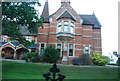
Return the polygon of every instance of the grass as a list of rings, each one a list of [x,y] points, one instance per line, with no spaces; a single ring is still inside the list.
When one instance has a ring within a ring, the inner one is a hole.
[[[11,62],[3,61],[2,64],[2,78],[5,79],[44,79],[43,75],[44,73],[48,73],[50,68],[53,66],[50,64],[41,64],[25,63],[21,63]],[[100,66],[102,67],[94,66],[68,66],[58,65],[59,70],[60,68],[60,73],[64,74],[66,77],[66,79],[118,79],[118,68],[116,67],[106,67]]]

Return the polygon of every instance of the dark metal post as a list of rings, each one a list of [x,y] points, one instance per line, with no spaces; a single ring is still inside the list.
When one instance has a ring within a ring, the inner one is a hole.
[[[61,72],[60,71],[57,67],[56,63],[54,63],[52,68],[50,68],[50,72],[54,73],[53,74],[53,78],[50,77],[50,73],[44,74],[43,75],[46,79],[46,81],[50,81],[48,80],[55,81],[59,81],[57,80],[62,81],[64,81],[62,80],[66,77],[64,75],[60,74],[59,73],[57,78],[56,77],[56,73],[57,73]]]

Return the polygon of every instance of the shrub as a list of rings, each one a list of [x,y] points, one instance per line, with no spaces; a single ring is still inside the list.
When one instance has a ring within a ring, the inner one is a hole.
[[[81,58],[76,58],[72,60],[72,64],[74,65],[78,65],[83,64],[81,60],[79,59]]]
[[[82,54],[80,57],[80,59],[83,63],[83,65],[89,65],[93,64],[92,61],[91,56],[90,58],[89,54]]]
[[[78,58],[76,58],[72,60],[72,64],[75,65],[88,65],[92,64],[92,60],[90,56],[87,54],[83,54]]]
[[[44,51],[43,60],[48,63],[53,63],[58,61],[60,57],[60,54],[58,50],[53,46],[49,46],[45,48]]]
[[[23,59],[27,61],[25,62],[40,62],[40,56],[35,52],[28,52],[23,55]]]
[[[102,56],[102,54],[98,53],[93,53],[93,58],[92,56],[93,63],[100,66],[104,66],[109,63],[109,58],[106,56]]]

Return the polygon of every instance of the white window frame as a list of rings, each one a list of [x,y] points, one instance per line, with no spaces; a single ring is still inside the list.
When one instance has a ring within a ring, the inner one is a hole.
[[[73,56],[69,56],[69,51],[70,47],[69,49],[70,44],[69,42],[68,47],[68,57],[74,57],[75,55],[75,44],[71,44],[73,45]]]
[[[86,51],[86,47],[88,47],[88,53],[89,55],[91,51],[90,49],[90,45],[84,45],[84,54],[87,54]]]
[[[57,24],[57,33],[62,32],[75,33],[75,23],[74,22],[65,20],[61,20],[63,21],[59,21]],[[68,26],[66,27],[67,29],[67,30],[66,32],[65,26]],[[67,23],[65,25],[65,22],[69,22]],[[59,23],[61,23],[61,27],[60,24]],[[73,25],[71,24],[73,23]],[[62,28],[59,28],[60,27]]]
[[[6,42],[7,42],[7,36],[3,36],[3,41]]]
[[[57,33],[60,32],[64,31],[62,30],[63,24],[62,26],[63,22],[64,21],[59,21],[57,24]],[[60,24],[58,23],[61,23],[61,31],[59,30],[59,26]]]
[[[62,54],[62,43],[56,43],[56,49],[58,49],[57,46],[59,44],[61,44],[60,56],[61,58]]]
[[[41,44],[44,44],[44,50],[46,47],[46,43],[39,43],[39,55],[41,55]]]
[[[26,38],[25,36],[26,40],[31,42],[32,41],[32,37],[30,36],[26,36]]]
[[[70,22],[70,33],[74,33],[75,26],[73,22]],[[73,28],[72,32],[71,29],[71,28]],[[74,25],[71,25],[72,24]]]

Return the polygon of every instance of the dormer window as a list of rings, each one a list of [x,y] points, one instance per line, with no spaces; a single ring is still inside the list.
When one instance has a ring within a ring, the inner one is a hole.
[[[63,32],[74,33],[74,23],[69,21],[62,21],[58,23],[57,33],[58,32]]]

